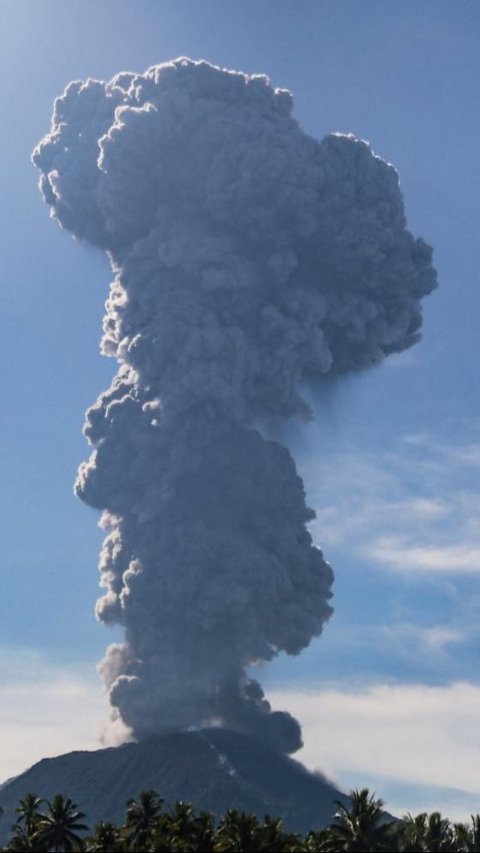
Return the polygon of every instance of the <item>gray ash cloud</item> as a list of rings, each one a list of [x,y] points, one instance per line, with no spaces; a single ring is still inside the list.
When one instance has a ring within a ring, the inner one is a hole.
[[[78,472],[76,494],[101,513],[107,535],[99,563],[105,594],[96,605],[99,620],[125,627],[125,643],[111,645],[101,666],[113,710],[139,739],[166,729],[207,725],[213,721],[254,735],[287,753],[301,746],[300,725],[286,712],[272,712],[259,684],[247,675],[247,669],[282,652],[298,654],[322,629],[329,616],[333,573],[306,528],[314,513],[306,506],[303,486],[288,449],[260,435],[256,423],[311,414],[299,390],[299,383],[366,368],[418,341],[421,322],[420,300],[436,286],[430,247],[407,231],[397,172],[357,138],[333,133],[319,142],[306,134],[292,116],[291,93],[273,88],[267,78],[225,71],[203,62],[180,59],[138,74],[121,73],[109,81],[72,82],[55,104],[51,130],[32,155],[41,173],[40,188],[54,218],[72,234],[108,252],[114,276],[106,306],[101,352],[118,360],[120,367],[112,385],[87,412],[85,434],[94,451]]]

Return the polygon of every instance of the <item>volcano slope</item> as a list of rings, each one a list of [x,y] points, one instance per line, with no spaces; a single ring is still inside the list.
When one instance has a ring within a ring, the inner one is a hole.
[[[346,801],[347,797],[320,774],[307,771],[299,762],[277,752],[244,734],[220,728],[211,728],[196,731],[169,733],[143,742],[92,751],[78,751],[42,760],[21,775],[7,782],[0,790],[0,805],[4,811],[1,826],[0,841],[4,842],[9,833],[19,799],[30,791],[50,800],[57,792],[70,796],[86,814],[89,827],[103,820],[121,823],[124,817],[126,801],[146,789],[153,789],[169,804],[182,800],[191,802],[199,809],[208,810],[219,816],[230,807],[259,815],[283,816],[286,829],[302,832],[329,824],[335,811],[334,800]]]

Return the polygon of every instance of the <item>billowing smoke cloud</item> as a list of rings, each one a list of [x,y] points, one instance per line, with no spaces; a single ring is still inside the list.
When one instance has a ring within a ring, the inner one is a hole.
[[[89,505],[103,511],[102,523],[107,532],[100,565],[105,593],[96,606],[100,620],[125,626],[125,643],[110,646],[102,666],[113,709],[139,738],[170,728],[196,726],[215,721],[253,734],[289,753],[301,745],[299,724],[287,713],[272,712],[258,683],[247,676],[247,668],[282,651],[297,655],[321,630],[330,613],[332,571],[305,527],[314,514],[306,507],[303,486],[289,452],[254,429],[258,422],[310,414],[299,392],[299,382],[364,368],[418,341],[421,318],[419,300],[436,285],[429,247],[407,231],[396,171],[355,137],[335,134],[318,141],[305,134],[291,115],[292,99],[289,92],[272,88],[267,78],[224,71],[205,63],[181,59],[138,74],[122,73],[107,82],[73,82],[56,102],[51,131],[33,152],[45,200],[63,228],[108,252],[115,277],[106,306],[102,352],[119,360],[119,371],[112,385],[88,412],[85,435],[95,450],[79,471],[75,493]]]

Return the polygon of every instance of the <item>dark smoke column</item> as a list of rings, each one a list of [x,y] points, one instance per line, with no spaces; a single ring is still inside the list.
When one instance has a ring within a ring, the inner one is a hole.
[[[125,625],[125,643],[109,647],[102,668],[113,708],[139,739],[169,728],[196,726],[214,721],[253,734],[281,750],[292,752],[301,745],[300,726],[288,713],[273,713],[258,684],[246,676],[246,668],[284,651],[296,655],[319,633],[330,614],[332,572],[305,526],[314,515],[306,506],[303,486],[287,449],[261,436],[254,423],[310,414],[298,391],[300,380],[364,368],[418,341],[421,322],[420,299],[435,286],[430,247],[407,232],[396,171],[353,136],[330,135],[319,142],[307,136],[291,116],[292,95],[272,88],[267,78],[223,71],[206,63],[180,59],[140,74],[122,73],[106,83],[90,80],[72,83],[56,102],[51,131],[33,152],[44,199],[63,228],[108,252],[114,274],[104,322],[103,354],[117,358],[120,368],[112,385],[88,412],[85,434],[94,451],[77,475],[76,494],[89,505],[103,511],[102,522],[107,532],[100,565],[105,594],[96,605],[101,621]]]

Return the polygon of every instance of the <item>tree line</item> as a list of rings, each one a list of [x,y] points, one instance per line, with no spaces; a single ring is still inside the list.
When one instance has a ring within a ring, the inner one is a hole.
[[[17,817],[4,851],[36,851],[40,853],[58,853],[80,851],[87,853],[109,853],[143,851],[150,853],[294,853],[304,851],[312,853],[338,853],[342,851],[383,851],[447,853],[467,853],[480,850],[480,815],[471,816],[470,823],[453,823],[436,812],[393,818],[385,813],[383,801],[366,789],[351,791],[348,804],[336,803],[337,811],[330,826],[319,830],[311,830],[304,836],[284,830],[281,818],[266,816],[261,820],[255,815],[231,809],[218,820],[209,812],[196,810],[191,804],[181,801],[170,807],[153,791],[142,791],[138,797],[127,802],[123,825],[117,826],[109,822],[100,822],[91,831],[84,821],[86,817],[69,797],[58,794],[49,802],[30,792],[23,798],[16,809]]]

